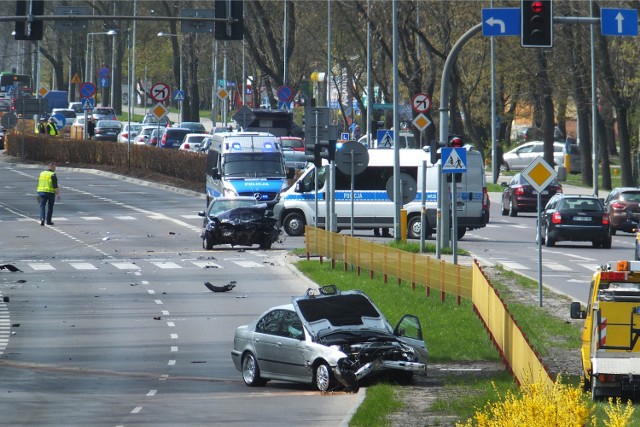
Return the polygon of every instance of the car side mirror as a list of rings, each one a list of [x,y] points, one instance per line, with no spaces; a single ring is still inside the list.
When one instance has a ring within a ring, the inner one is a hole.
[[[586,312],[585,310],[581,310],[581,304],[578,302],[572,302],[570,306],[570,318],[575,319],[585,319],[586,317]]]
[[[212,172],[211,174],[214,179],[220,179],[221,176],[220,175],[219,171],[217,167],[214,167],[210,170],[212,170]]]
[[[501,182],[501,186],[503,187],[507,187],[508,185],[508,183],[506,182]]]
[[[206,216],[205,211],[198,211],[198,216],[203,217],[205,217]]]
[[[288,178],[286,179],[293,179],[295,176],[295,169],[291,167],[289,168],[288,168],[286,177]]]

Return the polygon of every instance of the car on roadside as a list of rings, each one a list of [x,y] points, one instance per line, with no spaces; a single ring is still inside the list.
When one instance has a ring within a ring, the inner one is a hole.
[[[84,114],[84,110],[82,104],[82,102],[76,101],[72,102],[69,102],[69,103],[67,108],[75,111],[76,115],[82,115]]]
[[[157,127],[157,126],[150,125],[146,125],[142,124],[140,130],[138,134],[135,138],[135,143],[141,145],[151,145],[149,141],[150,136],[153,130],[158,128]]]
[[[122,128],[120,132],[117,137],[117,141],[121,143],[127,143],[131,140],[131,143],[136,143],[136,138],[142,127],[142,124],[138,123],[134,123],[122,122]]]
[[[104,120],[118,121],[115,111],[112,107],[94,107],[91,114],[95,121]]]
[[[281,144],[282,149],[285,159],[286,167],[287,169],[291,168],[301,170],[305,168],[307,163],[306,157],[304,139],[297,137],[284,136],[276,138]]]
[[[122,124],[121,122],[113,120],[105,120],[98,120],[95,127],[95,132],[94,139],[100,141],[117,141],[117,137],[121,130]]]
[[[610,192],[604,202],[609,218],[611,230],[611,234],[615,235],[617,231],[621,231],[629,233],[633,232],[637,229],[640,222],[640,187],[617,187]]]
[[[503,216],[508,215],[512,217],[517,216],[519,212],[537,212],[538,202],[537,191],[524,177],[521,173],[517,173],[507,182],[502,182],[503,191],[501,197],[501,212]],[[556,177],[541,193],[541,207],[545,206],[548,201],[557,193],[562,193],[562,187]]]
[[[531,141],[518,146],[511,150],[503,154],[503,162],[502,167],[507,171],[511,171],[524,170],[535,158],[544,156],[544,145],[543,141]],[[564,143],[554,142],[554,161],[556,165],[564,165]]]
[[[205,127],[202,123],[198,122],[182,122],[177,125],[177,127],[182,128],[190,129],[193,133],[207,133]]]
[[[149,113],[147,114],[146,114],[141,123],[147,125],[158,125],[162,127],[166,127],[170,122],[169,117],[165,115],[166,116],[164,116],[158,120],[153,114]]]
[[[158,128],[159,127],[153,127],[147,141],[146,140],[146,145],[157,147],[160,140],[166,128],[162,127]]]
[[[184,128],[177,128],[172,127],[168,128],[165,128],[161,136],[157,145],[158,147],[168,149],[178,149],[183,142],[184,138],[187,134],[191,133],[191,130]]]
[[[425,374],[428,354],[419,319],[412,315],[403,315],[395,329],[367,295],[359,290],[339,291],[334,284],[317,288],[311,288],[301,296],[291,298],[291,303],[270,308],[250,324],[238,327],[235,333],[232,357],[235,367],[241,372],[244,383],[252,387],[265,385],[270,379],[308,384],[323,392],[341,388],[356,392],[362,382],[382,373],[389,374],[405,382],[410,381],[414,373]]]
[[[567,194],[560,193],[551,198],[541,213],[540,231],[541,235],[540,242],[548,247],[553,247],[558,241],[590,241],[594,247],[609,249],[612,243],[612,237],[610,231],[609,216],[601,200],[594,196]]]
[[[189,133],[185,135],[185,136],[181,145],[180,144],[179,150],[186,150],[190,151],[199,152],[202,144],[205,139],[210,138],[210,135],[205,133]]]

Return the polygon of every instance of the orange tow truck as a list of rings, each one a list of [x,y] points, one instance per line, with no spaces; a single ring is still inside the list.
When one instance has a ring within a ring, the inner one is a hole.
[[[581,356],[585,387],[591,390],[593,400],[619,396],[640,392],[640,261],[618,261],[614,269],[611,265],[602,266],[594,273],[591,283],[588,304],[585,311],[579,302],[572,302],[570,310],[571,319],[585,319],[582,335]]]

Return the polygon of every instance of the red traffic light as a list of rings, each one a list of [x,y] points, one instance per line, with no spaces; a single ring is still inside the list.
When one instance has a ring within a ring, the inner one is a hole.
[[[538,14],[542,12],[543,10],[543,3],[540,1],[534,1],[531,5],[531,11],[536,14]]]
[[[459,148],[463,147],[464,144],[462,138],[461,138],[457,136],[453,136],[452,138],[451,136],[449,143],[450,147]]]

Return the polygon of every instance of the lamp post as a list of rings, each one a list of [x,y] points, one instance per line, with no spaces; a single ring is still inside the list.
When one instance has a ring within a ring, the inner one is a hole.
[[[183,73],[182,42],[182,38],[177,34],[168,33],[160,32],[156,35],[159,37],[176,37],[178,41],[179,47],[179,89],[182,94],[183,92]],[[183,120],[183,101],[179,101],[179,123]]]
[[[111,89],[110,94],[110,105],[113,109],[115,102],[115,97],[114,99],[115,93],[114,82],[115,68],[116,64],[115,62],[116,40],[114,36],[118,34],[118,30],[110,30],[106,33],[112,37],[112,54],[111,59],[110,84]]]

